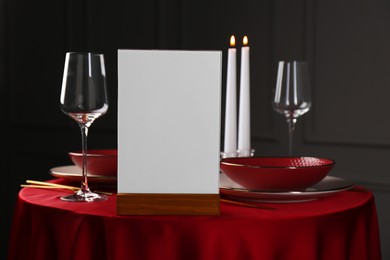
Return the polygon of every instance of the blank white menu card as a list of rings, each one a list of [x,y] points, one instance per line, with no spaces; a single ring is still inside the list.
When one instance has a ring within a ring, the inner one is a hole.
[[[220,132],[221,82],[221,51],[146,50],[118,50],[118,193],[219,194]]]

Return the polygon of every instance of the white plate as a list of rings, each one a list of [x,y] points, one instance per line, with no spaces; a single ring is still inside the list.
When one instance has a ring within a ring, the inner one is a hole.
[[[223,196],[238,200],[254,201],[258,202],[281,203],[289,203],[304,202],[319,199],[319,198],[329,196],[340,192],[352,188],[354,184],[353,182],[342,178],[331,176],[327,176],[319,183],[305,190],[301,191],[276,192],[270,191],[259,191],[249,190],[244,188],[227,177],[224,173],[220,173],[220,194]]]
[[[81,169],[75,165],[70,165],[68,166],[61,166],[50,169],[49,173],[53,176],[55,177],[64,179],[71,182],[78,182],[82,181],[82,176]],[[93,183],[115,184],[116,184],[117,180],[117,178],[113,176],[95,175],[88,174],[88,182]]]

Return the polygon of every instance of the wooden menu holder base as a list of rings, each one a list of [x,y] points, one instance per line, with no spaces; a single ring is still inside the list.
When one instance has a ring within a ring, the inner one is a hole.
[[[137,194],[119,193],[117,196],[117,214],[120,215],[220,215],[219,200],[219,194]]]

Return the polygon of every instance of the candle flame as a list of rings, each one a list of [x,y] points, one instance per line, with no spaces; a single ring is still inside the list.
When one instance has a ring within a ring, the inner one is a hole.
[[[233,34],[230,39],[230,46],[233,47],[235,46],[235,38]]]
[[[243,45],[248,45],[248,38],[249,37],[245,36],[243,38]]]

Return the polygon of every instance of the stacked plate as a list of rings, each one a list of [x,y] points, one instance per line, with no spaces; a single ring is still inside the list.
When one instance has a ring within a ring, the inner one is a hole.
[[[245,157],[243,158],[225,158],[221,160],[220,190],[222,195],[237,199],[267,202],[297,202],[313,200],[326,196],[351,188],[355,183],[338,177],[328,176],[335,164],[334,160],[325,158],[309,157]]]
[[[94,150],[88,150],[87,157],[88,181],[91,183],[97,183],[116,184],[117,178],[117,149],[96,149]],[[58,178],[61,178],[73,182],[80,182],[82,179],[82,154],[79,150],[75,152],[69,152],[68,154],[74,165],[70,165],[57,167],[50,169],[50,174]]]

